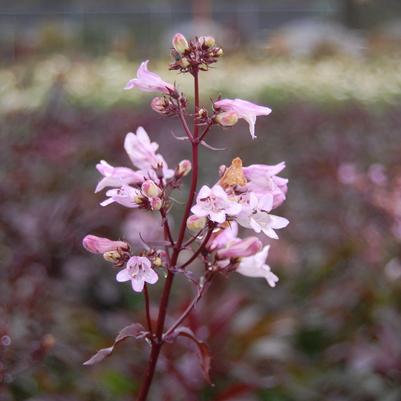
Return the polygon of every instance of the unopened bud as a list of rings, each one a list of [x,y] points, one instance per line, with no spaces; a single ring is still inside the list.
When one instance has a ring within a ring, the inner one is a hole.
[[[103,254],[103,258],[107,261],[113,263],[118,263],[121,259],[121,253],[115,250],[113,251],[106,252]]]
[[[228,111],[220,113],[215,117],[215,121],[222,126],[225,126],[229,127],[235,125],[238,121],[238,116],[236,112],[232,111]]]
[[[214,46],[215,46],[215,39],[211,36],[203,36],[199,38],[199,40],[201,43],[203,45],[210,48]]]
[[[199,109],[197,115],[198,113],[199,118],[206,118],[208,114],[207,110],[203,108],[201,108]]]
[[[206,217],[201,217],[194,215],[192,215],[188,217],[186,224],[188,229],[193,232],[197,232],[203,229],[206,225],[207,221]]]
[[[184,68],[187,68],[190,64],[189,60],[185,57],[182,57],[179,62],[180,66]]]
[[[182,160],[178,165],[176,170],[176,174],[178,177],[182,177],[188,175],[190,172],[192,168],[191,162],[188,160]]]
[[[217,57],[219,57],[223,55],[224,53],[222,48],[218,48],[218,50],[217,48],[215,52],[214,50],[214,55]]]
[[[148,180],[144,181],[141,187],[143,194],[147,196],[148,198],[152,198],[161,197],[159,196],[163,193],[162,192],[161,188],[156,185],[153,180]]]
[[[136,195],[138,196],[134,196],[133,201],[138,205],[142,205],[145,201],[146,198],[145,197],[141,195]]]
[[[156,258],[152,259],[153,265],[156,267],[161,267],[162,265],[162,259],[159,257],[154,257]]]
[[[131,248],[129,246],[126,242],[120,241],[113,241],[107,238],[99,237],[92,235],[86,235],[82,242],[84,248],[88,251],[92,253],[101,254],[112,251],[121,250],[127,251]]]
[[[161,209],[163,205],[163,201],[159,197],[155,197],[150,199],[150,205],[152,210],[157,211]]]
[[[176,33],[173,38],[172,40],[172,44],[174,48],[178,53],[182,53],[189,49],[189,46],[187,41],[185,37],[180,33]]]
[[[156,97],[152,99],[151,104],[151,108],[155,111],[162,114],[166,112],[166,108],[170,105],[169,104],[168,100],[164,97]]]

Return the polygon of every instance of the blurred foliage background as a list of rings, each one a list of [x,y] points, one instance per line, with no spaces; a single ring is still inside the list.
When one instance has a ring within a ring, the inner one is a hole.
[[[209,97],[240,97],[273,107],[272,115],[257,122],[258,141],[251,141],[243,122],[230,131],[215,129],[210,136],[210,144],[228,149],[224,152],[202,151],[202,182],[215,183],[218,167],[240,154],[246,164],[288,162],[284,176],[290,179],[288,199],[279,212],[292,222],[272,244],[270,263],[281,282],[272,290],[262,281],[233,276],[218,281],[187,324],[212,347],[214,388],[204,382],[194,355],[183,346],[166,347],[150,400],[195,401],[397,401],[401,399],[401,164],[401,7],[399,1],[351,0],[146,1],[21,1],[13,3],[0,0],[0,202],[0,401],[106,401],[131,399],[139,384],[146,356],[146,346],[128,341],[98,367],[86,368],[81,365],[97,349],[109,345],[121,327],[143,318],[143,299],[114,281],[114,272],[102,261],[83,252],[80,241],[88,232],[138,242],[138,231],[158,237],[158,224],[148,215],[134,213],[117,206],[100,208],[101,195],[92,194],[98,178],[94,165],[102,158],[115,165],[129,165],[121,146],[126,133],[142,125],[158,143],[171,166],[188,155],[188,148],[172,138],[171,131],[180,132],[175,119],[163,119],[149,109],[150,96],[121,90],[143,59],[151,58],[150,66],[167,80],[178,82],[181,89],[190,91],[190,80],[167,71],[170,39],[173,33],[214,35],[225,51],[224,60],[201,78],[203,105],[210,105]],[[192,293],[189,283],[178,280],[170,311],[184,309]],[[151,288],[152,299],[157,300],[160,288]],[[178,218],[180,206],[173,210]]]

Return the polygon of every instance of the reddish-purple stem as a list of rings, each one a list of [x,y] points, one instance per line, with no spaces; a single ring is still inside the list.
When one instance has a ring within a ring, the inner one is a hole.
[[[192,143],[192,173],[191,186],[184,214],[181,223],[177,241],[176,240],[170,264],[159,306],[159,310],[155,333],[155,338],[152,343],[150,355],[143,382],[137,397],[136,401],[146,401],[154,375],[157,362],[163,342],[162,337],[169,299],[170,294],[174,278],[174,274],[171,270],[176,265],[184,239],[186,227],[186,221],[189,215],[196,192],[199,166],[198,155],[198,143],[199,129],[195,117],[193,135],[189,136]],[[199,90],[198,69],[193,72],[194,80],[195,116],[199,110]],[[182,113],[180,111],[180,118],[184,128],[187,132],[188,127]]]
[[[208,242],[213,232],[213,230],[214,226],[213,226],[209,228],[209,230],[204,239],[199,247],[187,261],[177,268],[178,270],[182,270],[183,269],[192,263],[200,254],[204,249]]]
[[[147,285],[145,282],[144,289],[145,306],[146,312],[146,316],[149,333],[150,332],[152,336],[153,335],[152,322],[150,312],[150,302]]]
[[[163,337],[168,337],[186,318],[192,311],[196,305],[199,301],[211,280],[212,278],[212,273],[209,274],[206,274],[205,277],[204,282],[199,286],[198,291],[195,297],[185,310],[181,315],[172,325],[166,332]]]

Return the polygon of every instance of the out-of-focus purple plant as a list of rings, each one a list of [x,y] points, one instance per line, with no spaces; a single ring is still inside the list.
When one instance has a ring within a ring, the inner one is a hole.
[[[96,167],[103,177],[96,187],[96,193],[108,187],[102,207],[115,203],[128,208],[142,209],[159,215],[159,223],[163,228],[164,236],[149,243],[143,238],[144,248],[140,250],[124,241],[115,241],[93,235],[87,235],[83,240],[83,246],[90,252],[103,254],[104,259],[120,269],[115,277],[118,282],[130,282],[134,292],[144,292],[146,324],[134,323],[122,329],[111,347],[101,349],[84,364],[89,365],[99,362],[112,353],[116,345],[127,338],[145,339],[150,346],[148,363],[136,400],[143,401],[147,399],[159,357],[163,346],[175,342],[178,337],[184,337],[195,344],[201,368],[206,379],[211,382],[209,373],[211,360],[208,346],[188,327],[182,325],[218,275],[226,276],[235,271],[245,276],[265,278],[270,287],[276,286],[278,278],[266,263],[269,248],[256,237],[238,238],[238,225],[278,240],[276,230],[288,226],[288,219],[274,215],[271,211],[281,205],[286,198],[287,180],[277,176],[285,166],[283,162],[275,166],[255,165],[243,167],[241,158],[236,157],[229,167],[222,166],[219,170],[219,179],[210,187],[204,184],[197,193],[199,170],[199,149],[201,145],[213,150],[204,140],[214,125],[230,127],[236,124],[239,118],[248,121],[251,137],[255,138],[256,116],[269,115],[272,109],[239,99],[219,99],[213,103],[210,111],[200,103],[200,71],[208,71],[210,65],[218,61],[223,53],[212,37],[207,36],[187,41],[183,34],[176,34],[172,41],[173,61],[170,65],[170,69],[190,74],[194,81],[194,111],[189,111],[189,102],[183,93],[174,85],[167,83],[158,75],[148,70],[148,61],[143,62],[137,71],[137,77],[129,81],[125,89],[138,89],[144,92],[161,92],[161,96],[153,99],[151,103],[152,109],[163,116],[177,117],[180,122],[185,135],[180,138],[189,141],[192,152],[192,160],[183,160],[173,169],[169,168],[165,159],[158,151],[159,145],[151,140],[144,128],[139,127],[135,133],[128,133],[123,146],[136,170],[124,167],[114,167],[102,160]],[[165,327],[170,294],[176,275],[183,275],[196,289],[196,296],[169,327]],[[172,229],[169,217],[174,202],[173,193],[181,187],[185,176],[191,174],[191,183],[177,232]],[[148,285],[162,282],[163,288],[156,316],[152,312],[153,308]],[[200,273],[190,267],[199,262],[203,267]]]

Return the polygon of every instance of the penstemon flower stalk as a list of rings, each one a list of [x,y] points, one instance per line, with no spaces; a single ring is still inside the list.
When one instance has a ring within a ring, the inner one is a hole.
[[[207,345],[196,336],[189,328],[182,325],[203,296],[216,275],[220,274],[227,275],[236,272],[245,276],[265,278],[270,287],[276,286],[278,278],[266,263],[269,247],[254,235],[240,239],[238,235],[240,226],[274,239],[278,238],[276,231],[287,226],[288,219],[274,215],[271,211],[281,205],[286,197],[288,180],[277,176],[285,167],[284,161],[274,166],[259,164],[244,167],[239,157],[235,158],[229,167],[223,166],[219,169],[219,178],[213,186],[203,185],[197,192],[199,169],[198,149],[201,145],[212,148],[204,141],[213,126],[232,127],[240,118],[247,121],[252,138],[256,138],[255,131],[256,116],[269,115],[272,109],[239,99],[219,99],[214,101],[210,111],[199,104],[199,75],[222,56],[223,50],[217,46],[214,38],[206,36],[188,41],[182,34],[176,34],[172,41],[172,51],[173,61],[168,68],[192,75],[194,84],[194,108],[189,110],[187,98],[176,87],[148,69],[148,61],[143,62],[139,67],[136,78],[130,80],[125,88],[159,93],[151,102],[152,110],[164,116],[175,116],[180,122],[186,138],[191,146],[191,160],[183,160],[173,169],[169,168],[163,156],[157,152],[159,145],[151,140],[144,128],[139,127],[136,132],[127,134],[123,146],[135,168],[114,167],[103,160],[96,166],[102,177],[97,186],[95,192],[106,189],[106,199],[99,203],[104,207],[114,203],[130,208],[141,208],[160,215],[160,223],[164,230],[164,239],[162,247],[147,245],[144,251],[136,252],[134,247],[125,242],[89,235],[83,239],[83,245],[89,252],[103,255],[104,259],[119,269],[115,279],[119,282],[129,282],[134,292],[144,292],[146,324],[134,323],[122,329],[111,347],[100,350],[84,364],[89,365],[99,362],[112,353],[116,345],[127,338],[146,339],[150,347],[149,360],[136,401],[143,401],[147,399],[159,356],[163,346],[174,341],[181,336],[187,337],[196,344],[201,367],[209,382],[210,357]],[[176,274],[183,274],[196,288],[196,295],[185,311],[167,328],[165,324],[170,295]],[[190,173],[191,177],[190,188],[177,234],[172,231],[168,217],[172,204],[172,194]],[[162,289],[157,316],[151,316],[148,285],[162,285]],[[203,274],[195,280],[188,272],[194,262],[201,262],[204,267]],[[183,250],[191,250],[193,254],[184,261],[180,257]],[[192,124],[187,123],[189,118],[193,119]]]

